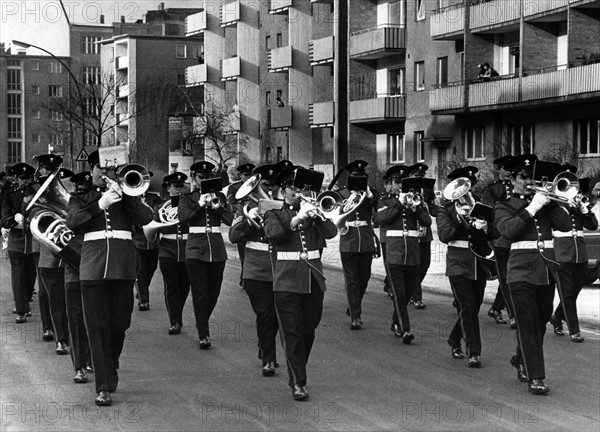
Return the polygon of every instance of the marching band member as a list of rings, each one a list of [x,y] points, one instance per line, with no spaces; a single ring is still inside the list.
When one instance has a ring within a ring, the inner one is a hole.
[[[481,363],[481,339],[478,313],[483,300],[488,272],[481,258],[475,255],[472,250],[471,242],[475,241],[475,236],[481,236],[487,241],[488,223],[482,219],[473,219],[472,225],[466,220],[471,210],[471,204],[463,198],[463,193],[460,198],[450,201],[441,208],[438,213],[438,235],[441,241],[449,246],[446,255],[446,271],[457,307],[459,315],[458,319],[449,336],[448,343],[452,350],[452,357],[461,360],[464,356],[461,346],[461,339],[465,340],[468,359],[468,367],[479,367]],[[453,180],[463,177],[473,179],[477,168],[469,166],[454,170],[448,175],[448,179]]]
[[[384,285],[383,290],[390,298],[393,294],[390,288],[389,275],[387,265],[386,240],[387,242],[386,232],[387,228],[378,224],[374,222],[374,226],[379,226],[379,239],[382,259],[384,264],[384,268],[386,273],[384,280]],[[384,192],[380,194],[380,195],[377,201],[382,200],[388,199],[391,195],[391,181],[389,177],[389,168],[382,177],[384,184]],[[376,204],[376,212],[377,210],[377,202]]]
[[[392,195],[388,198],[379,200],[377,204],[377,211],[373,217],[373,222],[386,227],[386,243],[387,267],[393,294],[394,311],[392,319],[391,329],[395,336],[402,338],[404,344],[409,344],[414,338],[414,334],[410,332],[410,321],[407,306],[416,282],[416,273],[420,255],[419,250],[419,226],[431,227],[431,217],[423,205],[413,206],[406,200],[407,194],[401,192],[402,179],[408,176],[407,167],[402,164],[389,169],[388,171],[392,184]]]
[[[244,216],[244,211],[239,208],[229,233],[229,240],[235,244],[243,243],[245,247],[245,264],[242,269],[243,287],[249,298],[252,308],[256,315],[256,322],[259,350],[259,355],[262,361],[262,375],[266,377],[275,375],[276,357],[276,337],[278,329],[273,290],[273,276],[274,260],[272,254],[272,248],[268,241],[263,228],[259,228]],[[256,169],[253,173],[261,175],[261,186],[266,193],[275,191],[272,186],[278,171],[274,165],[265,165]],[[258,209],[254,204],[249,212],[255,221],[262,217],[257,215]],[[260,227],[260,221],[256,222]]]
[[[510,243],[500,235],[494,241],[494,254],[496,262],[498,277],[498,289],[492,306],[488,312],[488,316],[492,318],[499,324],[506,324],[507,320],[503,317],[502,310],[506,308],[510,322],[511,328],[515,328],[516,324],[512,312],[506,279],[507,275],[507,264],[510,251]],[[509,198],[512,192],[511,173],[505,169],[506,164],[511,161],[513,157],[509,155],[503,156],[493,161],[495,167],[498,171],[498,178],[499,179],[484,187],[481,197],[481,203],[488,205],[493,206],[500,201],[504,201]]]
[[[269,211],[264,216],[264,230],[267,238],[275,249],[276,257],[273,286],[276,311],[288,367],[289,381],[294,400],[307,400],[309,395],[305,387],[307,379],[306,367],[315,337],[315,331],[322,317],[324,292],[326,288],[321,259],[321,251],[325,240],[335,237],[337,230],[334,224],[328,219],[324,220],[319,217],[315,206],[306,202],[301,202],[299,195],[307,185],[313,191],[320,190],[323,176],[300,167],[291,167],[280,173],[276,181],[283,191],[285,203],[282,209]]]
[[[365,199],[352,213],[347,219],[345,225],[349,232],[340,236],[340,252],[342,265],[344,273],[346,293],[348,301],[347,313],[351,320],[351,330],[359,330],[362,326],[362,301],[366,291],[371,274],[371,267],[374,254],[376,250],[375,236],[372,224],[372,216],[375,198],[367,186]],[[368,163],[362,160],[356,160],[343,167],[349,174],[349,179],[361,177],[365,179],[365,185],[368,176],[364,170]],[[344,199],[348,199],[353,191],[345,188],[338,191]]]
[[[204,349],[210,348],[211,343],[208,321],[216,305],[220,292],[227,255],[220,228],[222,222],[230,226],[233,219],[233,214],[224,195],[219,192],[214,194],[201,192],[201,182],[211,178],[215,165],[209,162],[203,161],[193,164],[190,168],[197,189],[180,197],[178,208],[179,222],[189,224],[189,235],[186,247],[186,264],[191,285],[194,312],[199,339],[199,348]]]
[[[592,231],[598,229],[598,221],[594,213],[589,210],[589,201],[579,198],[575,200],[576,206],[565,205],[563,206],[569,213],[571,220],[571,231],[553,231],[556,260],[559,264],[557,271],[559,283],[557,285],[560,298],[560,302],[550,319],[554,329],[554,333],[560,336],[564,335],[562,321],[566,320],[572,342],[583,342],[584,338],[581,334],[577,312],[577,298],[585,282],[588,259],[583,233],[584,229]],[[564,165],[565,171],[575,173],[577,169],[571,165]]]
[[[513,193],[511,197],[496,204],[494,211],[495,223],[501,235],[512,243],[507,268],[507,278],[514,314],[517,324],[518,351],[511,359],[511,363],[517,370],[518,380],[528,383],[528,389],[533,394],[544,394],[549,392],[549,387],[544,383],[545,375],[543,341],[547,323],[553,311],[554,286],[548,268],[550,261],[554,261],[554,251],[552,241],[552,230],[569,231],[571,227],[571,220],[567,212],[555,203],[545,194],[531,189],[534,184],[532,172],[536,155],[527,154],[516,157],[505,166],[512,174]]]
[[[133,288],[136,276],[136,252],[132,240],[132,226],[148,224],[152,219],[152,210],[138,198],[124,195],[114,180],[116,167],[101,166],[98,151],[94,151],[88,159],[91,169],[94,187],[87,193],[80,195],[71,195],[66,223],[72,231],[85,235],[81,252],[80,271],[81,290],[85,320],[87,327],[95,376],[95,384],[97,395],[95,401],[96,405],[103,406],[112,405],[111,394],[116,391],[118,383],[119,358],[122,352],[126,331],[130,325],[134,301]],[[107,182],[104,177],[112,180]]]
[[[161,230],[159,249],[159,265],[164,281],[164,296],[170,324],[168,334],[173,335],[180,334],[183,323],[182,312],[190,291],[190,284],[186,262],[186,248],[189,232],[188,225],[180,221],[175,225],[169,226]],[[180,199],[186,191],[186,182],[188,178],[184,173],[174,172],[165,177],[163,181],[169,194],[169,199],[155,207],[155,220],[161,221],[159,213],[162,208],[170,202],[171,210],[177,212]]]

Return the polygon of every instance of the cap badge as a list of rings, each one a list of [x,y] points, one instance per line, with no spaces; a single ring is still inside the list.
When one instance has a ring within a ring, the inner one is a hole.
[[[268,171],[269,175],[273,175],[274,171],[272,170],[270,170]]]
[[[527,159],[524,161],[526,166],[529,166],[530,165],[530,161],[531,160]]]
[[[469,171],[468,172],[469,176],[473,176],[473,171],[471,170]]]

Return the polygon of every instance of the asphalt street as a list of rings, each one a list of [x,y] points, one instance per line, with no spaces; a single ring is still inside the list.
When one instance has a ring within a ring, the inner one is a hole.
[[[43,342],[37,300],[33,304],[33,315],[26,324],[15,325],[8,260],[4,253],[0,259],[0,318],[1,322],[0,429],[6,431],[114,430],[119,431],[262,430],[405,430],[434,431],[473,430],[598,431],[600,422],[600,342],[598,320],[598,286],[585,289],[579,307],[588,311],[582,321],[585,340],[581,345],[553,335],[549,325],[545,341],[547,384],[552,388],[549,396],[531,396],[525,384],[519,382],[509,361],[516,344],[515,331],[495,323],[485,315],[497,286],[491,282],[480,315],[483,342],[482,368],[468,368],[465,360],[452,360],[446,339],[456,319],[441,261],[434,260],[425,291],[426,310],[409,309],[416,340],[406,346],[390,332],[392,303],[382,291],[381,263],[374,262],[373,277],[363,303],[364,329],[351,332],[345,312],[346,299],[334,241],[325,254],[327,287],[323,317],[308,367],[309,402],[293,402],[287,383],[287,374],[281,346],[277,347],[280,365],[276,377],[262,378],[257,353],[254,316],[245,292],[238,285],[240,268],[236,253],[231,246],[220,299],[211,321],[212,350],[199,351],[190,298],[184,311],[183,334],[169,337],[160,270],[155,273],[151,289],[151,311],[139,312],[136,306],[121,361],[120,382],[111,407],[95,407],[93,376],[88,384],[73,384],[70,357],[55,355],[53,342]]]

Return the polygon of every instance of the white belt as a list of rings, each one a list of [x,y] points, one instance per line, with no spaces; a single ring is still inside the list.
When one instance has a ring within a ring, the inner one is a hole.
[[[511,244],[511,250],[535,249],[549,249],[553,248],[553,244],[552,240],[539,241],[531,240],[529,241],[521,241],[515,242]]]
[[[188,234],[162,234],[161,237],[162,239],[177,240],[187,240],[188,238]]]
[[[452,247],[461,248],[470,248],[470,245],[469,241],[465,240],[453,240],[448,242],[448,246]]]
[[[269,244],[265,243],[258,242],[252,241],[248,241],[245,246],[246,248],[255,250],[264,251],[269,251]]]
[[[132,235],[130,231],[118,230],[112,231],[97,231],[84,234],[84,242],[90,241],[101,240],[109,238],[119,239],[126,240],[132,240]]]
[[[553,237],[555,238],[576,237],[582,237],[585,235],[584,234],[583,230],[562,231],[554,231],[553,229]]]
[[[367,221],[356,220],[354,221],[350,221],[346,222],[346,226],[350,227],[354,227],[367,226],[369,225]]]
[[[189,233],[220,233],[220,227],[218,226],[211,226],[207,227],[189,227]]]
[[[407,231],[401,230],[388,230],[386,233],[387,237],[405,237],[403,236],[412,237],[419,237],[419,231],[417,230],[405,230]]]
[[[299,252],[291,252],[281,251],[277,252],[277,260],[309,260],[316,259],[320,258],[320,252],[317,250],[311,250],[313,251]]]

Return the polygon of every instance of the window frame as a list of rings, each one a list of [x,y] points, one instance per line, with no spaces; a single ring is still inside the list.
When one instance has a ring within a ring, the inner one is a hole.
[[[22,93],[8,93],[7,96],[7,106],[6,104],[7,111],[7,115],[22,115]]]
[[[425,162],[425,140],[424,142],[425,135],[425,131],[421,130],[422,131],[415,131],[414,134],[415,154],[416,162]]]
[[[22,161],[22,153],[23,149],[22,146],[22,141],[10,141],[9,139],[7,149],[7,163],[12,164],[17,163]]]
[[[40,69],[40,65],[39,61],[33,61],[32,64],[32,70],[35,71],[39,71]]]
[[[444,56],[436,58],[436,85],[439,87],[443,87],[447,86],[448,82],[448,56]]]
[[[485,127],[481,126],[476,126],[472,127],[466,127],[462,128],[461,135],[463,150],[463,154],[465,161],[485,161]],[[477,133],[481,133],[479,134],[481,141],[476,143]],[[478,156],[478,149],[480,153]]]
[[[414,4],[415,4],[415,21],[422,21],[426,19],[426,9],[425,5],[427,0],[416,0]]]
[[[63,86],[61,85],[48,85],[48,96],[51,97],[63,97]],[[52,90],[57,90],[55,91]]]
[[[509,124],[507,127],[508,145],[510,149],[511,154],[515,156],[527,153],[535,153],[535,123],[523,123],[521,124]],[[529,148],[524,148],[524,141],[526,128],[529,128],[529,137],[530,143]],[[515,131],[518,129],[519,135],[519,142],[514,142]],[[518,149],[515,147],[518,145]]]
[[[7,117],[7,138],[10,140],[21,140],[23,137],[23,121],[22,117]]]
[[[576,150],[581,157],[595,157],[600,156],[600,118],[585,118],[583,119],[575,119],[573,122],[573,142]],[[583,125],[585,128],[585,137],[586,141],[585,146],[585,153],[583,150],[581,141],[582,129]],[[596,152],[591,151],[593,148],[592,144],[595,133],[596,141]]]
[[[405,68],[398,66],[394,67],[388,68],[387,73],[388,80],[387,85],[388,96],[401,96],[405,94]],[[396,91],[392,87],[392,77],[396,76]],[[393,72],[397,72],[396,74]]]
[[[62,72],[62,65],[60,62],[52,60],[50,60],[49,63],[49,73],[54,74],[61,74]]]
[[[414,64],[414,91],[424,91],[426,87],[425,78],[425,61],[415,61]],[[419,72],[420,68],[422,71],[422,80],[419,79]]]
[[[187,45],[185,44],[177,44],[176,47],[175,57],[179,59],[186,59],[187,57]],[[180,56],[180,49],[183,48],[183,52]]]
[[[386,137],[387,155],[388,163],[392,164],[401,163],[405,163],[406,155],[406,143],[405,134],[387,134]],[[397,157],[401,154],[401,158]]]

